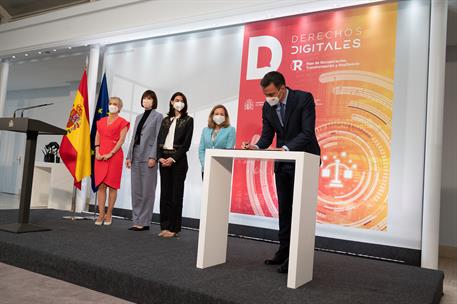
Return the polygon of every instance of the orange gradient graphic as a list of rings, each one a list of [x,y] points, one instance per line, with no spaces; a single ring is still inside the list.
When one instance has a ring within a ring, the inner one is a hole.
[[[261,133],[261,111],[264,101],[259,82],[264,73],[270,70],[277,70],[283,73],[288,87],[311,92],[315,98],[317,119],[316,132],[321,148],[321,160],[317,219],[319,223],[342,225],[383,231],[387,229],[389,179],[390,175],[390,153],[394,80],[397,3],[387,3],[291,17],[249,24],[245,26],[237,130],[237,147],[244,141],[256,142]],[[272,161],[235,161],[232,200],[232,212],[271,217],[278,217],[277,200]]]

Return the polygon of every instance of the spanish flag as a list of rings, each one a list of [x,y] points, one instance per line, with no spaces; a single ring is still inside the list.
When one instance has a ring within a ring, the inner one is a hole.
[[[74,179],[74,185],[81,190],[81,181],[83,178],[91,175],[91,156],[90,133],[88,100],[87,77],[86,70],[84,70],[79,86],[78,90],[75,97],[66,128],[67,134],[63,137],[59,152],[62,160],[65,164],[72,175]]]

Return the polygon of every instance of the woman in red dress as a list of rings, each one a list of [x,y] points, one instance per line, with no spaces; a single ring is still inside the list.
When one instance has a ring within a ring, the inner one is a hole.
[[[122,100],[118,97],[111,97],[109,101],[109,116],[101,119],[97,122],[97,131],[95,141],[95,162],[94,167],[95,179],[95,183],[98,188],[97,194],[98,198],[99,215],[95,223],[97,225],[110,225],[112,221],[112,213],[117,196],[117,191],[120,187],[124,154],[121,148],[125,140],[130,123],[118,115],[122,107]],[[109,189],[108,206],[106,213],[105,212],[106,191],[107,187]]]

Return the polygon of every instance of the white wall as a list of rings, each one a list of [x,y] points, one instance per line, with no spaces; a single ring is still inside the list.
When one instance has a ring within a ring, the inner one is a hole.
[[[222,104],[226,105],[231,116],[231,123],[236,127],[236,116],[238,99],[239,77],[241,70],[241,52],[243,40],[243,26],[238,26],[222,29],[192,33],[128,43],[107,47],[105,52],[104,63],[107,75],[109,95],[123,98],[124,105],[121,115],[133,124],[137,115],[144,110],[140,106],[140,98],[145,89],[153,89],[158,95],[158,111],[163,114],[167,113],[170,97],[174,92],[181,91],[186,95],[188,102],[188,111],[194,119],[194,130],[191,147],[188,153],[189,170],[187,174],[184,198],[183,217],[200,218],[200,206],[202,186],[201,171],[198,155],[198,147],[202,129],[206,126],[207,117],[212,107],[217,104]],[[131,209],[130,176],[130,170],[124,169],[117,204],[118,208]],[[158,185],[154,212],[159,212],[159,206],[160,186]],[[123,148],[125,153],[132,137],[133,129],[131,128]]]
[[[133,122],[136,115],[142,111],[138,104],[141,94],[147,87],[157,91],[159,102],[159,111],[165,113],[170,95],[176,91],[182,91],[187,95],[189,103],[189,111],[196,121],[191,149],[188,154],[190,166],[186,182],[183,217],[200,218],[201,180],[197,149],[200,135],[210,108],[217,103],[228,104],[232,119],[236,117],[236,113],[239,88],[243,34],[243,25],[225,28],[125,43],[106,48],[104,63],[107,72],[110,95],[120,96],[124,101],[123,116]],[[426,4],[417,3],[417,5],[410,7],[407,1],[399,5],[397,29],[397,42],[395,71],[391,153],[391,169],[388,223],[388,231],[378,231],[323,224],[318,225],[316,235],[364,242],[419,249],[421,244],[422,195],[425,134],[428,40],[422,33],[427,32],[429,8]],[[273,229],[277,229],[277,219],[261,217],[232,214],[230,219],[232,223]],[[130,209],[130,171],[124,169],[117,207]],[[154,211],[158,212],[157,198]],[[251,118],[261,120],[260,116]],[[161,194],[158,189],[157,197]]]
[[[10,67],[9,83],[5,107],[4,117],[12,116],[15,109],[28,106],[46,103],[55,103],[52,106],[25,111],[24,116],[44,121],[62,128],[65,127],[68,117],[82,73],[86,55],[77,55],[30,62],[12,63]],[[17,193],[20,186],[25,145],[25,135],[20,133],[0,132],[0,192]],[[61,136],[53,136],[47,135],[38,137],[36,158],[37,162],[43,160],[42,147],[52,141],[61,142]]]

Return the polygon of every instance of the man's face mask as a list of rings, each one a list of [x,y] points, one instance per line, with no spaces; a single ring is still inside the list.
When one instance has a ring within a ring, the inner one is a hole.
[[[266,98],[266,102],[272,107],[278,104],[280,100],[279,96],[281,95],[281,89],[279,89],[277,95],[278,96],[267,96]]]
[[[266,97],[266,101],[269,105],[273,107],[274,106],[278,104],[279,102],[279,98],[276,96],[272,97]]]

